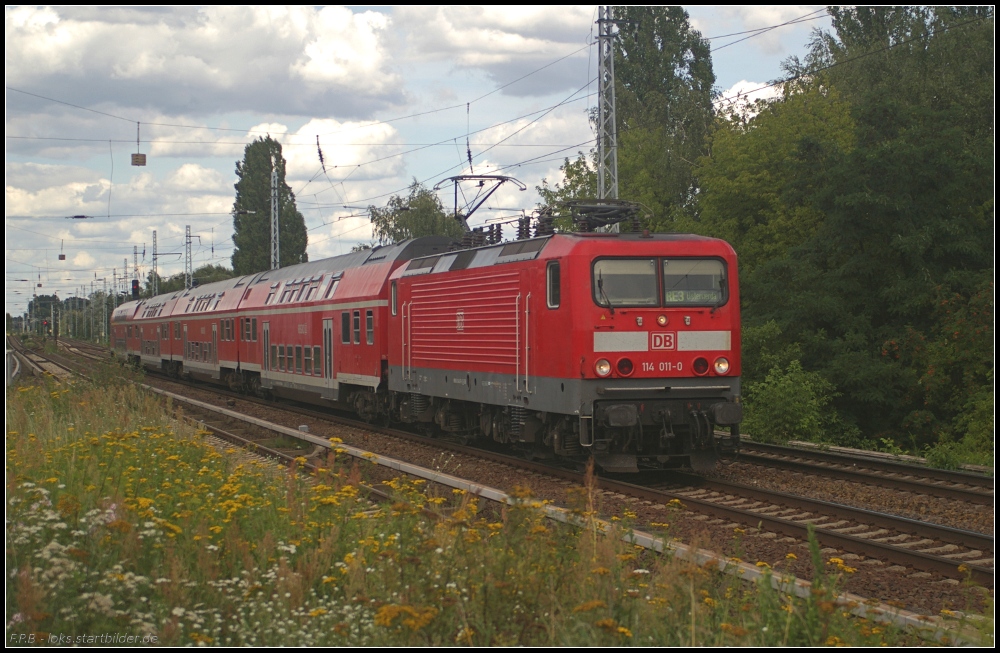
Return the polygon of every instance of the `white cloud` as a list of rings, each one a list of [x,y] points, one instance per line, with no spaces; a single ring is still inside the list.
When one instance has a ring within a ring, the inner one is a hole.
[[[708,25],[697,19],[692,19],[692,25],[704,35],[709,37],[717,34],[755,30],[779,25],[810,15],[825,15],[825,7],[812,5],[778,5],[774,6],[754,5],[719,6],[714,9],[712,24]],[[745,41],[745,45],[759,50],[766,55],[779,56],[790,54],[787,44],[787,37],[790,27],[782,26],[753,36]],[[713,48],[751,35],[744,34],[712,42]],[[800,25],[808,29],[814,23],[807,21]]]
[[[207,192],[215,194],[230,194],[231,185],[219,172],[194,163],[188,163],[183,165],[168,176],[163,183],[163,188],[170,191],[186,193]]]
[[[484,71],[497,85],[507,84],[587,44],[595,17],[595,7],[538,6],[524,7],[417,6],[396,8],[393,13],[393,27],[400,35],[408,59],[415,62],[444,62],[462,68]],[[586,83],[588,53],[585,48],[568,59],[555,64],[503,90],[503,94],[519,96],[546,95]]]
[[[720,99],[722,100],[717,106],[722,112],[734,111],[743,115],[748,118],[757,114],[756,102],[761,101],[768,101],[781,97],[780,87],[770,86],[763,82],[754,82],[742,80],[723,92]]]
[[[88,107],[111,100],[119,107],[138,107],[194,114],[237,109],[311,114],[318,104],[347,116],[400,102],[400,80],[385,52],[383,37],[388,19],[378,12],[353,13],[343,8],[219,6],[193,12],[181,11],[169,18],[153,19],[148,12],[118,12],[114,23],[103,19],[99,12],[76,12],[70,9],[20,7],[7,11],[5,71],[8,85],[26,90],[59,88],[58,98]],[[147,117],[133,109],[126,118],[141,120]],[[99,86],[89,82],[94,77],[103,79]]]

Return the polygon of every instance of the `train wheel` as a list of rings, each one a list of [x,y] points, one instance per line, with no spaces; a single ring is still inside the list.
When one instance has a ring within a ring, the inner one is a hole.
[[[259,376],[251,375],[246,380],[245,385],[247,393],[261,398],[265,398],[263,389],[261,388]]]

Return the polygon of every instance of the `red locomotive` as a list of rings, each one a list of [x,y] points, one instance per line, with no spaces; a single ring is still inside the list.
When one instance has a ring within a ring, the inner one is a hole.
[[[584,460],[590,456],[607,472],[689,465],[699,470],[713,466],[721,453],[737,448],[741,417],[739,301],[735,252],[725,241],[691,235],[583,233],[553,235],[455,251],[447,238],[429,237],[207,285],[124,305],[113,313],[115,350],[146,366],[250,390],[320,404],[346,406],[365,418],[411,423],[464,438],[496,440],[538,456]]]

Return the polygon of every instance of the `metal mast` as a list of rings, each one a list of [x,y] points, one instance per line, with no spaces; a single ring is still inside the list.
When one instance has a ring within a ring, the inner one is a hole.
[[[617,128],[615,104],[615,84],[613,54],[613,25],[612,6],[599,6],[598,10],[599,82],[598,111],[598,189],[599,199],[618,199],[617,142]]]
[[[157,261],[157,231],[153,229],[152,236],[152,296],[158,295]]]
[[[185,288],[189,290],[192,286],[192,275],[191,234],[190,225],[186,225],[185,250]]]
[[[271,269],[277,269],[280,267],[279,241],[279,212],[278,189],[278,179],[277,162],[272,158],[271,185]]]

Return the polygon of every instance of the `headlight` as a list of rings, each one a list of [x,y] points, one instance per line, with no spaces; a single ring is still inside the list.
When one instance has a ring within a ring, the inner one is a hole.
[[[595,371],[598,376],[603,377],[607,377],[611,372],[611,366],[610,362],[606,359],[601,359],[596,362],[595,367]]]
[[[729,370],[730,366],[729,362],[725,357],[720,357],[714,362],[714,367],[716,374],[723,375],[727,374]]]
[[[634,366],[632,361],[628,358],[621,358],[617,363],[617,370],[621,376],[627,376],[631,375],[634,370]]]
[[[657,318],[657,324],[662,327],[667,325],[668,319],[666,315],[661,314]]]

